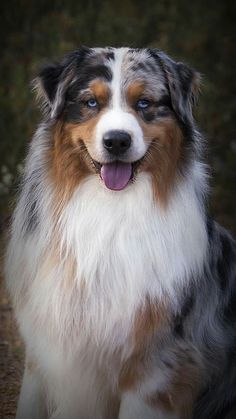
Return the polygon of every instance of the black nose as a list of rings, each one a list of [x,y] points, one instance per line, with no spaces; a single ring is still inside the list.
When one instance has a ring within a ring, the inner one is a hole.
[[[110,153],[116,156],[118,156],[122,154],[128,150],[131,144],[131,136],[127,132],[120,130],[113,130],[109,131],[104,135],[103,140],[104,148]]]

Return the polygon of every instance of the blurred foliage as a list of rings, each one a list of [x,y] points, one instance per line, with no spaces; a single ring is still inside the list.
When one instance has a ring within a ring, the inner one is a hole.
[[[236,232],[236,224],[234,217],[236,206],[236,196],[235,192],[236,178],[235,172],[236,162],[236,139],[234,128],[236,115],[235,36],[236,4],[234,0],[217,1],[203,0],[194,1],[184,0],[173,1],[167,0],[121,0],[117,1],[99,0],[36,0],[10,0],[1,2],[0,9],[1,80],[0,93],[1,119],[0,124],[0,197],[1,201],[0,208],[1,213],[7,213],[8,203],[20,172],[27,145],[40,118],[33,101],[29,81],[34,78],[40,65],[50,59],[58,59],[65,53],[81,45],[96,46],[154,46],[164,50],[176,59],[185,61],[199,70],[203,75],[203,93],[195,114],[200,127],[208,139],[209,145],[207,158],[212,168],[212,189],[210,210],[219,221]]]

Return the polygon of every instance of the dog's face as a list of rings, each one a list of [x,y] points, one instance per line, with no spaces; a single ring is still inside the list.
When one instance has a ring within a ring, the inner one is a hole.
[[[99,174],[108,189],[122,190],[134,179],[139,171],[151,172],[155,193],[164,198],[182,161],[185,159],[186,143],[191,142],[192,122],[191,106],[197,84],[198,76],[195,72],[182,64],[177,64],[160,51],[148,49],[110,48],[82,48],[66,57],[62,64],[45,66],[37,80],[38,95],[43,99],[48,118],[54,120],[54,164],[57,170],[67,167],[63,174],[64,178],[69,167],[75,182],[90,173]]]

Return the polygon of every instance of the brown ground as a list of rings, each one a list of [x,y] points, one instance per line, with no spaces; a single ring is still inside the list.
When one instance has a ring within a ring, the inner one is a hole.
[[[2,276],[0,274],[0,419],[12,419],[15,417],[16,407],[20,386],[23,369],[24,349],[18,333],[10,302],[4,287]]]

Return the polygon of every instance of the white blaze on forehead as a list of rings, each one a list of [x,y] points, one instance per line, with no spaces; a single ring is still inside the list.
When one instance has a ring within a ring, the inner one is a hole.
[[[115,54],[114,59],[111,63],[112,81],[110,86],[111,90],[111,101],[110,106],[106,113],[102,115],[97,124],[95,133],[96,141],[96,156],[94,156],[94,160],[102,161],[107,160],[106,153],[103,144],[103,138],[104,134],[111,130],[122,130],[127,132],[131,135],[132,141],[131,147],[123,158],[124,161],[131,161],[131,162],[141,159],[146,152],[148,145],[144,142],[143,133],[137,118],[130,112],[124,109],[124,103],[122,103],[122,77],[124,77],[123,70],[123,66],[124,58],[129,49],[127,48],[119,48],[114,51]]]
[[[111,89],[112,95],[112,101],[111,105],[114,109],[121,106],[121,96],[122,68],[122,64],[125,56],[128,50],[128,48],[120,48],[115,50],[114,60],[111,65],[112,75]]]

